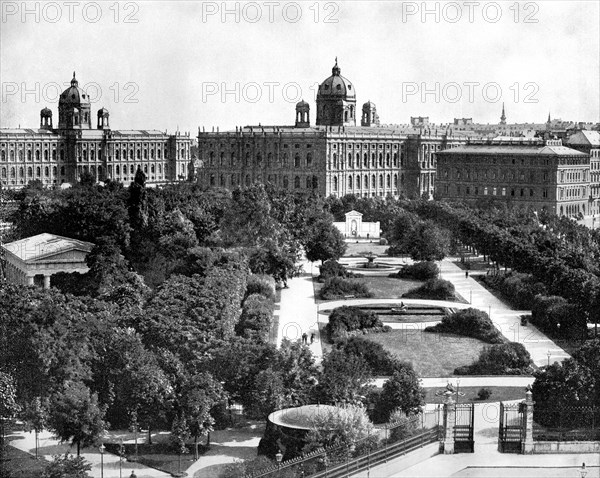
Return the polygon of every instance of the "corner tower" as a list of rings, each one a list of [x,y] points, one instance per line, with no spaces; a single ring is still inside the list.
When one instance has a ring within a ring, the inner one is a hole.
[[[317,106],[317,115],[316,124],[328,126],[356,126],[356,99],[354,86],[349,80],[341,76],[341,70],[338,65],[336,57],[336,61],[332,71],[332,75],[323,81],[319,87],[316,100]]]

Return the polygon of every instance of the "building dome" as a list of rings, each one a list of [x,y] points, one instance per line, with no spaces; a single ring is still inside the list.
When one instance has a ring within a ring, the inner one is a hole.
[[[333,97],[338,97],[342,99],[355,99],[355,92],[353,84],[347,79],[341,75],[341,70],[339,67],[336,58],[336,62],[332,70],[332,75],[323,81],[320,85],[318,91],[318,95]]]
[[[59,102],[59,106],[63,105],[66,106],[89,105],[90,103],[89,98],[85,91],[78,87],[78,83],[75,77],[75,71],[73,74],[73,78],[71,81],[71,86],[64,91],[60,96]]]
[[[52,111],[49,108],[45,107],[41,110],[41,114],[44,116],[50,116],[52,115]]]
[[[306,101],[302,100],[296,104],[296,108],[304,108],[309,107],[309,105]]]

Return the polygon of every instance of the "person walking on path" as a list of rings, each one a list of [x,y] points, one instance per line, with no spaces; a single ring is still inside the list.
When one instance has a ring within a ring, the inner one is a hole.
[[[313,332],[312,331],[310,338],[310,343],[313,344],[314,342],[315,337],[315,333]]]
[[[303,333],[302,336],[302,344],[307,344],[307,340],[308,336],[306,333]]]
[[[467,270],[465,270],[465,278],[468,278],[469,276],[469,271]]]

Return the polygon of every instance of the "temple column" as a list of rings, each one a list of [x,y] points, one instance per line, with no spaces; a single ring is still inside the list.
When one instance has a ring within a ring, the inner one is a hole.
[[[47,274],[49,275],[44,275],[44,289],[48,289],[50,288],[51,276],[51,275]]]

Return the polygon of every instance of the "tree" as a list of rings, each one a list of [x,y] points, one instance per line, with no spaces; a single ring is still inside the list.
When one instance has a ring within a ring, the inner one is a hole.
[[[189,429],[185,417],[181,416],[176,416],[173,421],[170,438],[174,449],[178,455],[178,473],[174,476],[185,476],[181,474],[181,455],[187,453],[186,441],[189,437]]]
[[[51,400],[49,423],[51,428],[62,442],[70,442],[77,447],[77,456],[80,457],[80,448],[93,445],[103,433],[108,424],[103,421],[104,410],[98,402],[97,394],[90,392],[89,388],[80,382],[66,383],[62,390],[54,394]]]
[[[4,449],[5,425],[5,421],[13,418],[21,410],[16,400],[16,388],[12,376],[4,372],[0,371],[0,461],[3,457]]]
[[[92,466],[80,456],[74,457],[67,452],[64,456],[60,455],[55,455],[52,460],[43,471],[42,478],[89,478],[90,476],[87,472],[91,470]]]
[[[342,234],[329,220],[319,220],[308,233],[308,237],[303,245],[305,249],[307,259],[312,262],[319,260],[323,262],[330,259],[337,260],[344,255],[347,247]]]
[[[359,356],[346,354],[343,350],[336,349],[328,353],[324,358],[322,363],[323,371],[319,379],[319,383],[316,390],[318,401],[326,403],[359,403],[362,397],[367,395],[368,391],[371,387],[368,384],[372,377],[371,371],[365,359]]]
[[[448,232],[440,228],[430,221],[418,223],[406,239],[407,244],[407,251],[415,261],[427,261],[442,260],[448,253],[450,246],[450,238]]]
[[[47,399],[42,400],[40,397],[36,397],[25,407],[25,412],[23,417],[29,429],[33,429],[35,433],[35,437],[36,459],[38,456],[39,439],[38,438],[39,432],[46,428],[48,421],[48,403]]]
[[[400,409],[406,414],[416,413],[420,411],[420,407],[424,404],[424,399],[425,393],[419,383],[419,377],[411,366],[406,363],[403,367],[397,368],[392,376],[385,382],[378,402],[376,406],[376,413],[380,420],[387,422],[395,409]]]

